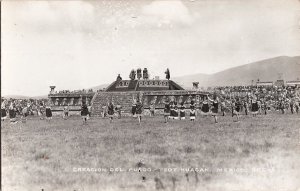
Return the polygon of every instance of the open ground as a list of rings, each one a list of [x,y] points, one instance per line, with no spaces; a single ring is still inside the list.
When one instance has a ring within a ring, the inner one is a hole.
[[[249,116],[242,116],[240,122],[233,122],[232,116],[219,117],[219,123],[215,124],[212,117],[198,117],[194,123],[190,121],[171,121],[165,124],[162,116],[150,117],[144,117],[141,126],[136,119],[130,118],[115,119],[111,124],[108,119],[98,118],[91,118],[87,125],[83,125],[80,116],[71,116],[67,121],[58,117],[49,122],[35,118],[29,118],[26,123],[10,124],[7,120],[1,123],[2,187],[3,191],[12,190],[62,191],[123,190],[170,190],[245,191],[251,190],[262,191],[295,191],[300,189],[300,115],[282,114],[273,114],[255,117]]]

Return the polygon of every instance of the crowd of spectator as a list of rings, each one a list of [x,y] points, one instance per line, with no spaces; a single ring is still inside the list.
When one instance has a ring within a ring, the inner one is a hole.
[[[3,120],[8,117],[9,117],[12,122],[14,122],[17,116],[18,115],[22,116],[33,115],[37,115],[41,116],[45,111],[46,107],[48,103],[48,99],[15,99],[11,98],[7,99],[5,98],[1,98],[1,120]]]
[[[73,93],[75,94],[82,93],[80,94],[85,93],[94,93],[94,90],[93,89],[89,89],[85,90],[87,89],[84,89],[80,90],[72,90],[74,91],[67,90],[63,90],[51,92],[53,94],[60,94],[58,93],[63,94],[71,94]]]

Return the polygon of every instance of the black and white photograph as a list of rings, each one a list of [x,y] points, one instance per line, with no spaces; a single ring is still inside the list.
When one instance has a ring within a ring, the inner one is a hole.
[[[1,0],[1,191],[296,191],[300,190],[300,0],[60,0]]]

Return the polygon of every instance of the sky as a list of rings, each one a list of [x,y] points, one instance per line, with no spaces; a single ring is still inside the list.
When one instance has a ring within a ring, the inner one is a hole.
[[[110,83],[120,74],[125,79],[129,79],[130,69],[147,68],[152,79],[156,76],[165,77],[164,72],[168,67],[171,73],[171,77],[199,73],[211,74],[228,68],[278,56],[300,56],[300,0],[253,0],[249,1],[237,0],[166,0],[90,1],[3,1],[1,3],[1,95],[13,95],[36,96],[48,94],[50,85],[55,85],[58,90],[75,90]]]

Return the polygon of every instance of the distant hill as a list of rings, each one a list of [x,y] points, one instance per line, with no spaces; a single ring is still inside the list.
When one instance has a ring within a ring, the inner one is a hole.
[[[231,68],[220,72],[208,75],[204,74],[199,74],[189,75],[171,78],[175,81],[185,87],[191,87],[193,82],[199,82],[199,86],[205,86],[203,87],[212,86],[235,85],[250,85],[254,79],[254,84],[258,79],[261,81],[276,81],[282,73],[282,78],[287,81],[288,80],[295,80],[300,79],[300,56],[292,57],[285,56],[277,57],[256,62],[236,67]]]
[[[111,84],[103,84],[93,87],[87,89],[93,89],[93,91],[96,91],[100,89],[102,90],[102,89],[107,87]]]
[[[29,98],[36,99],[47,99],[48,97],[48,95],[36,96],[29,96],[15,95],[4,95],[6,96],[1,96],[8,99],[12,98],[13,99],[31,99]]]
[[[6,95],[1,97],[7,98],[10,99],[8,98],[17,99],[29,99],[30,97],[29,96],[15,95]]]

